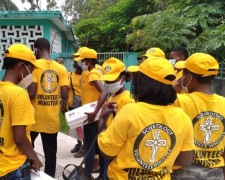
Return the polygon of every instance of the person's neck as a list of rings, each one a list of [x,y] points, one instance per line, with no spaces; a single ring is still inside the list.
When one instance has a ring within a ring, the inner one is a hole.
[[[94,65],[90,65],[88,68],[89,72],[90,71],[96,67]]]
[[[19,82],[18,78],[19,77],[15,76],[15,72],[12,70],[7,70],[5,73],[4,78],[3,76],[2,81],[6,82],[10,82],[14,84],[18,84]]]
[[[76,70],[74,72],[79,75],[83,74],[82,73],[82,71]]]
[[[210,84],[202,84],[198,86],[197,87],[195,90],[195,91],[210,95],[212,95],[213,94],[210,89]]]
[[[126,88],[124,86],[116,92],[113,96],[116,96],[120,94],[125,91],[126,91]]]
[[[44,51],[40,58],[42,59],[51,60],[49,52]]]

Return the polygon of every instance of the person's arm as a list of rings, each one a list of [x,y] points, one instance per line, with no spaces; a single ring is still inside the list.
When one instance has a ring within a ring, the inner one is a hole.
[[[30,100],[33,100],[35,98],[37,91],[37,84],[38,83],[34,82],[30,85],[29,85],[27,90],[28,90]]]
[[[34,169],[39,171],[40,169],[43,165],[39,159],[32,146],[29,140],[26,135],[26,126],[24,125],[19,126],[19,125],[17,126],[13,126],[13,134],[15,143],[21,152],[22,152],[30,159],[32,163],[31,165]]]
[[[69,97],[68,94],[68,87],[66,84],[65,86],[61,86],[60,88],[61,92],[61,112],[64,114],[66,111],[66,105]]]
[[[88,119],[86,120],[90,123],[93,122],[98,112],[105,102],[107,97],[107,92],[102,83],[100,82],[102,81],[95,80],[97,81],[93,81],[91,82],[93,86],[95,86],[98,91],[99,91],[100,95],[100,97],[99,97],[97,105],[94,112],[90,113],[84,113],[88,115]]]
[[[191,165],[191,164],[193,160],[193,156],[194,152],[193,150],[191,151],[181,151],[175,161],[174,165],[177,166],[187,166]]]

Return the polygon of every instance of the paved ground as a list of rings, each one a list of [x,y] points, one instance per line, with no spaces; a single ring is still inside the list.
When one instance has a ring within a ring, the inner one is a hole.
[[[73,138],[62,133],[59,133],[58,135],[58,139],[57,158],[57,165],[56,174],[55,178],[59,180],[63,180],[62,175],[62,171],[64,167],[68,164],[73,164],[78,165],[81,163],[82,159],[83,158],[74,158],[70,151],[74,146],[77,141]],[[42,162],[44,163],[44,155],[42,145],[41,138],[39,135],[38,137],[35,141],[35,150],[38,154]],[[92,175],[97,178],[98,174],[97,174]],[[67,174],[70,172],[68,171],[65,173]],[[70,171],[74,168],[71,168]],[[42,170],[43,172],[43,167]]]

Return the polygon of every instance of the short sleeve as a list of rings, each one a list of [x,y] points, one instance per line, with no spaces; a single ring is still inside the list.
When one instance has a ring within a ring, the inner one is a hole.
[[[185,118],[185,122],[187,122],[185,127],[187,128],[187,129],[183,143],[182,148],[181,146],[181,151],[190,151],[194,149],[194,143],[193,130],[193,126],[191,120],[188,116],[188,115],[185,114],[184,116]]]
[[[97,81],[101,80],[100,79],[100,73],[99,75],[98,71],[92,71],[94,72],[90,72],[88,75],[88,82]]]
[[[30,125],[35,123],[34,118],[34,116],[32,106],[30,102],[29,97],[27,92],[23,90],[22,92],[21,92],[11,99],[10,100],[9,105],[10,109],[9,113],[10,112],[11,125],[13,126],[20,125]]]
[[[68,75],[65,67],[62,67],[61,77],[61,81],[60,86],[68,86],[69,84]]]
[[[37,76],[38,78],[38,69],[37,69],[33,71],[32,74],[33,78],[33,82],[37,83],[38,79]]]
[[[125,108],[123,108],[116,116],[107,130],[99,135],[98,138],[98,142],[100,150],[105,154],[109,156],[116,156],[120,151],[124,145],[127,140],[128,134],[128,132],[130,125],[129,119],[126,112],[128,110]]]

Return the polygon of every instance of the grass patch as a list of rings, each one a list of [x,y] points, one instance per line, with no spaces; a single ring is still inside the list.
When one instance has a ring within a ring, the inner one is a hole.
[[[69,128],[65,119],[65,116],[60,112],[59,116],[60,120],[61,127],[60,131],[63,133],[67,134],[67,136],[69,132]]]

